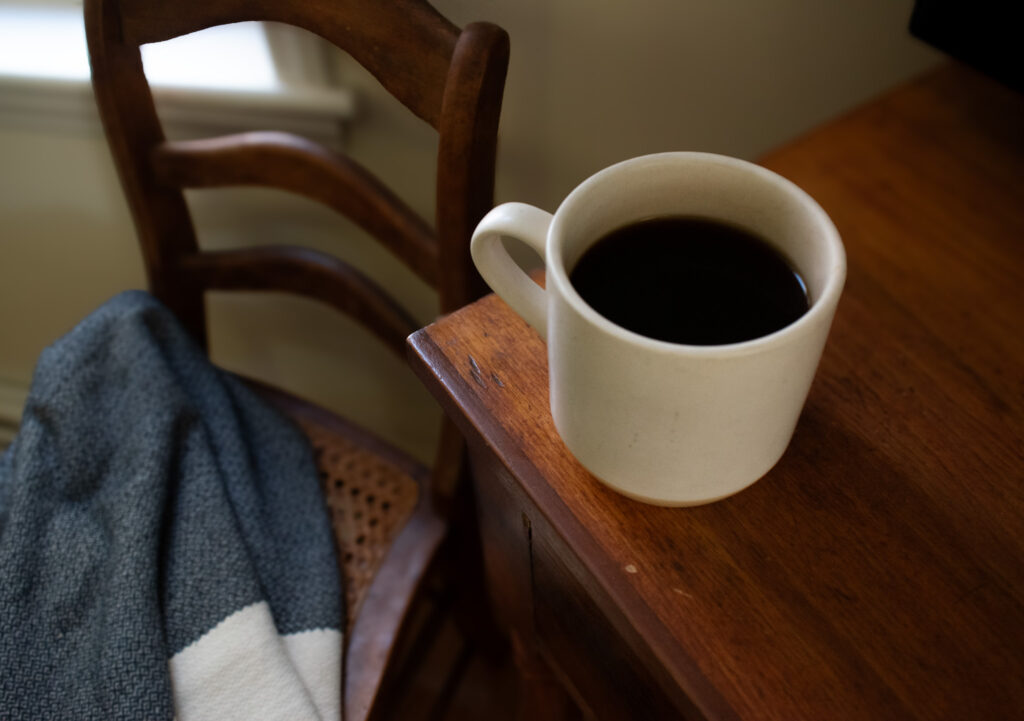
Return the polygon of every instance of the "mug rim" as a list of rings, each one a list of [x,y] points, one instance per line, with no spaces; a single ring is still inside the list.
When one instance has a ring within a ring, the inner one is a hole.
[[[630,343],[655,352],[694,356],[734,357],[758,352],[782,342],[792,336],[809,332],[823,320],[827,320],[838,301],[845,281],[846,269],[846,252],[835,225],[821,207],[808,193],[791,181],[775,172],[751,162],[720,154],[692,151],[672,151],[634,157],[611,165],[590,176],[569,193],[554,213],[546,242],[546,272],[549,284],[553,281],[566,301],[591,324],[608,334]],[[621,326],[604,317],[583,300],[569,280],[562,257],[565,219],[576,204],[596,186],[608,181],[609,177],[631,170],[635,167],[665,161],[695,161],[739,168],[775,185],[779,185],[805,207],[821,230],[821,239],[831,257],[827,280],[821,294],[801,317],[771,333],[735,343],[712,345],[685,344],[651,338]]]

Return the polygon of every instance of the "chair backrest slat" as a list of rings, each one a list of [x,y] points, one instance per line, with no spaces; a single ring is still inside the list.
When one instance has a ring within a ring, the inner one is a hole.
[[[336,210],[371,234],[429,284],[436,286],[438,282],[438,249],[433,230],[419,215],[359,163],[302,137],[280,132],[254,132],[199,140],[165,142],[153,149],[153,171],[161,183],[181,188],[208,188],[232,186],[258,186],[278,188],[306,196]]]
[[[311,2],[307,0],[176,0],[172,2],[147,0],[118,0],[120,6],[122,41],[138,45],[167,40],[214,26],[245,21],[276,21],[303,28],[321,36],[348,53],[382,82],[385,87],[413,112],[436,128],[450,60],[460,31],[427,3],[420,0],[351,0],[332,2]]]
[[[261,247],[201,253],[182,259],[182,272],[186,278],[210,290],[282,291],[320,300],[354,318],[375,334],[392,350],[402,357],[405,353],[405,339],[418,328],[417,322],[376,283],[340,259],[313,249],[290,246],[267,246]]]

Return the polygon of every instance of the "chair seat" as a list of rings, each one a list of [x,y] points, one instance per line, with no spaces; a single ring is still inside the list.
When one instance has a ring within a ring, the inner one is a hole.
[[[347,627],[351,628],[369,588],[388,550],[416,507],[421,488],[416,479],[402,468],[361,446],[350,438],[320,424],[297,418],[298,423],[312,444],[325,498],[329,508],[344,581]]]
[[[372,583],[390,549],[417,509],[422,490],[429,477],[429,470],[406,454],[351,422],[315,405],[277,389],[246,378],[245,382],[263,397],[297,423],[311,443],[325,499],[330,513],[346,597],[346,632],[351,631]]]

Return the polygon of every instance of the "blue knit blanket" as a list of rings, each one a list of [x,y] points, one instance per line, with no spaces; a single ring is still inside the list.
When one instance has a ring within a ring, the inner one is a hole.
[[[297,429],[232,376],[213,367],[166,309],[145,292],[128,292],[113,298],[40,356],[18,437],[0,459],[0,720],[45,719],[161,720],[166,719],[336,719],[340,717],[342,594],[330,527],[309,445]]]

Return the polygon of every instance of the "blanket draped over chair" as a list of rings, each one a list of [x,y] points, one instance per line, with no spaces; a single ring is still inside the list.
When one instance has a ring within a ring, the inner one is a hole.
[[[309,445],[299,431],[233,376],[214,367],[167,310],[147,293],[132,290],[110,300],[40,356],[18,437],[0,458],[0,719],[218,719],[336,719],[340,718],[342,593],[331,530]]]

